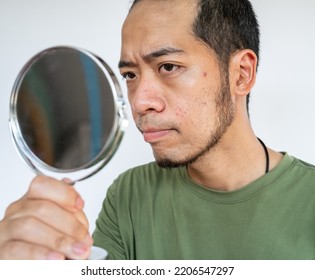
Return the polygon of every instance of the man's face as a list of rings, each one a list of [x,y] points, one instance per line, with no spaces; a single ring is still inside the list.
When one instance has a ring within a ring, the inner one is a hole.
[[[151,1],[143,0],[133,8],[123,25],[120,70],[127,82],[129,100],[136,125],[143,135],[145,141],[151,145],[156,161],[162,166],[170,167],[190,164],[206,153],[219,141],[233,120],[235,111],[230,97],[228,77],[221,77],[218,63],[213,53],[202,43],[195,38],[192,33],[192,23],[196,13],[196,1]]]

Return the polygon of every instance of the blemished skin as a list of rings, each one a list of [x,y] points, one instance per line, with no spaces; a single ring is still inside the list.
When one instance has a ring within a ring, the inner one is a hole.
[[[191,24],[196,12],[196,1],[157,1],[141,0],[132,10],[127,17],[122,30],[122,45],[120,71],[127,81],[129,99],[134,119],[146,142],[150,144],[157,161],[165,165],[187,165],[188,171],[192,179],[206,187],[225,191],[239,189],[263,175],[266,161],[265,154],[251,127],[246,106],[246,98],[255,83],[256,75],[257,57],[253,51],[246,49],[235,52],[230,59],[229,71],[223,75],[216,57],[210,49],[192,35]],[[0,224],[0,259],[87,259],[93,241],[88,231],[89,226],[83,210],[84,202],[74,187],[69,185],[69,181],[65,180],[60,181],[49,177],[39,176],[32,181],[26,194],[8,207],[4,217]],[[282,155],[268,148],[270,159],[270,169],[274,168],[281,159]],[[228,95],[225,99],[221,98],[223,93]]]
[[[264,174],[265,168],[265,154],[251,127],[246,106],[246,97],[254,86],[256,78],[257,57],[252,50],[240,50],[233,54],[230,61],[228,86],[220,72],[219,63],[214,53],[192,34],[192,23],[196,13],[196,1],[153,1],[141,0],[132,10],[123,25],[120,70],[127,82],[129,100],[135,121],[144,138],[152,147],[155,158],[159,162],[170,161],[174,164],[188,164],[189,175],[197,182],[207,187],[222,190],[233,190],[244,186]],[[269,149],[272,169],[279,161],[282,155]],[[222,105],[219,101],[223,90],[230,95]],[[217,143],[212,139],[221,139]]]

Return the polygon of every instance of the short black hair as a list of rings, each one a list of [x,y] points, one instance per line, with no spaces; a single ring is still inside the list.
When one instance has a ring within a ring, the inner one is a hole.
[[[247,49],[251,49],[256,55],[259,62],[260,42],[260,33],[258,21],[252,5],[249,0],[198,0],[198,10],[192,27],[192,31],[196,38],[205,43],[209,48],[213,50],[219,62],[221,70],[225,72],[228,71],[231,56],[238,50]],[[132,9],[140,0],[135,0],[130,9]],[[249,95],[247,97],[247,108],[248,110]]]

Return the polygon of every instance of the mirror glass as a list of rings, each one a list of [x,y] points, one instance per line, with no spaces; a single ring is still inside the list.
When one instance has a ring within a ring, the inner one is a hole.
[[[113,72],[105,62],[95,55],[85,50],[66,46],[59,46],[44,50],[29,60],[23,68],[17,78],[12,91],[10,105],[10,128],[14,142],[21,156],[36,173],[57,176],[61,173],[64,178],[64,173],[74,181],[79,181],[89,177],[101,169],[111,158],[117,149],[120,143],[127,124],[127,120],[125,112],[125,103],[117,80]]]

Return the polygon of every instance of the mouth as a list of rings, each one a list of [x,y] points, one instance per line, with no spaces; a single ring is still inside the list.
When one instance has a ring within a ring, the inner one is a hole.
[[[144,141],[148,143],[152,143],[156,142],[160,140],[164,137],[170,134],[172,130],[173,129],[143,129],[145,130],[141,130],[142,134],[144,138]]]

